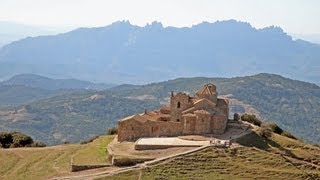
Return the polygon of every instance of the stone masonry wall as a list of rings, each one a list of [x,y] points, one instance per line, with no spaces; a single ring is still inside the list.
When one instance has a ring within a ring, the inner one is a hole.
[[[118,124],[118,141],[122,142],[123,141],[133,141],[139,139],[137,138],[146,137],[151,137],[170,136],[177,136],[182,134],[183,128],[183,124],[182,122],[160,121],[149,121],[141,122],[134,120],[127,120],[125,121],[119,121]]]
[[[228,117],[223,115],[214,115],[216,116],[212,116],[211,123],[211,129],[212,133],[217,134],[223,134],[226,128],[228,120]]]
[[[197,114],[197,117],[195,130],[195,134],[207,134],[211,133],[210,126],[211,120],[211,116],[208,114]]]
[[[181,122],[182,120],[182,111],[183,111],[191,107],[192,107],[192,103],[189,96],[183,93],[180,93],[180,92],[175,95],[171,97],[170,104],[171,114],[171,121]]]
[[[183,120],[184,125],[183,134],[187,135],[192,134],[194,133],[196,124],[196,120],[197,120],[196,116],[185,116]]]

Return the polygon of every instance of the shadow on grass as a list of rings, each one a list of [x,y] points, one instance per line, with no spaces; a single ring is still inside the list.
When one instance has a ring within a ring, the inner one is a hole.
[[[273,147],[278,149],[282,152],[284,152],[284,154],[293,158],[300,159],[289,150],[283,147],[279,144],[271,139],[262,137],[260,136],[255,132],[252,132],[239,138],[235,141],[241,145],[248,147],[253,147],[266,151],[270,151],[271,149],[269,148]]]

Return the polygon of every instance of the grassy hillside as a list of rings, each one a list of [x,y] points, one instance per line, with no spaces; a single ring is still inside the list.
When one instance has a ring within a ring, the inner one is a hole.
[[[110,176],[106,176],[106,171],[121,170],[120,168],[103,169],[92,172],[79,172],[84,175],[104,171],[105,175],[99,174],[99,179],[119,179],[124,180],[147,179],[188,179],[192,178],[197,179],[320,179],[320,147],[304,143],[301,141],[289,138],[278,134],[272,133],[267,137],[262,134],[262,129],[257,127],[254,131],[235,140],[230,148],[209,147],[196,152],[156,162],[152,164]],[[67,176],[77,176],[80,178],[81,174],[70,172],[70,163],[72,158],[74,164],[99,164],[108,163],[106,148],[115,136],[101,136],[92,142],[87,144],[71,144],[40,148],[24,148],[0,149],[0,179],[47,179],[52,177]]]
[[[31,103],[27,106],[22,106],[6,109],[0,109],[0,130],[15,130],[32,135],[33,138],[49,144],[61,143],[65,141],[78,142],[98,134],[105,133],[106,129],[115,125],[118,119],[132,114],[142,112],[146,109],[151,110],[160,107],[160,103],[167,103],[171,91],[185,91],[192,94],[205,83],[212,82],[216,84],[220,95],[229,95],[229,98],[235,99],[242,103],[231,107],[231,112],[236,112],[243,113],[245,109],[243,104],[250,105],[257,111],[264,120],[276,122],[283,129],[294,133],[300,138],[309,142],[320,143],[320,88],[314,84],[288,79],[277,75],[267,74],[259,74],[253,76],[230,78],[183,78],[140,86],[128,85],[124,85],[112,88],[108,90],[96,92],[81,92],[63,95]]]
[[[240,145],[230,148],[218,148],[212,147],[190,154],[174,158],[174,159],[163,161],[144,168],[127,172],[112,176],[101,178],[105,180],[112,179],[147,179],[200,179],[320,179],[320,148],[316,146],[308,145],[296,140],[291,139],[280,135],[274,134],[269,138],[264,138],[254,132],[236,140]]]
[[[70,166],[71,158],[73,158],[74,164],[97,164],[108,163],[106,158],[107,154],[105,150],[108,143],[112,140],[114,136],[102,136],[95,140],[91,143],[82,145],[78,144],[61,145],[57,146],[41,148],[22,148],[4,149],[0,149],[0,179],[46,179],[50,177],[61,175],[65,175],[70,174]]]

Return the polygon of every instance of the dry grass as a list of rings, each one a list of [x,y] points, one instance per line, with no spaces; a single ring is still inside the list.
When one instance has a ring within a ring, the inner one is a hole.
[[[136,150],[134,149],[135,143],[133,142],[121,142],[123,143],[116,142],[112,142],[110,145],[113,150],[114,158],[124,162],[128,160],[129,164],[132,162],[137,162],[155,159],[172,155],[180,153],[194,149],[196,147],[177,147],[165,149],[145,150]]]
[[[211,147],[198,152],[179,157],[147,167],[141,170],[135,170],[110,177],[102,178],[103,179],[137,179],[137,175],[141,175],[141,179],[228,179],[320,179],[320,169],[317,164],[320,159],[319,155],[320,151],[319,147],[304,144],[303,142],[291,139],[280,135],[274,134],[268,139],[262,137],[255,133],[251,133],[242,137],[237,141],[244,146],[228,149]]]
[[[113,140],[114,136],[100,136],[100,137],[94,140],[93,142],[83,145],[84,147],[75,154],[73,158],[73,163],[76,164],[105,164],[107,161],[107,153],[106,149],[108,144]]]
[[[74,163],[85,163],[92,164],[96,163],[99,164],[103,162],[106,163],[106,155],[105,148],[107,144],[111,141],[114,136],[102,136],[97,139],[91,143],[83,145],[77,144],[63,145],[41,148],[27,148],[5,149],[0,149],[0,179],[46,179],[53,176],[60,175],[65,175],[70,174],[70,165],[71,157],[75,156],[74,157]]]
[[[185,156],[176,158],[173,160],[151,167],[146,168],[142,170],[142,179],[221,179],[273,179],[304,179],[308,178],[310,174],[317,174],[317,177],[320,177],[320,173],[315,170],[311,170],[308,172],[298,169],[284,158],[278,155],[268,153],[251,148],[243,147],[245,148],[238,148],[235,153],[233,149],[209,148],[199,152]],[[129,172],[111,177],[107,177],[103,179],[137,179],[136,176],[127,176],[131,174],[137,175],[140,170],[134,170],[136,171]]]

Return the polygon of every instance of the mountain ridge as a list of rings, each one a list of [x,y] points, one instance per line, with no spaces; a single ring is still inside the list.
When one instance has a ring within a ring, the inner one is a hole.
[[[320,56],[320,46],[301,40],[294,40],[279,27],[272,26],[259,29],[254,28],[248,23],[233,20],[210,23],[206,22],[190,27],[177,28],[173,27],[165,27],[160,23],[154,22],[143,27],[132,25],[128,22],[117,22],[104,27],[92,28],[81,28],[54,36],[46,36],[24,39],[5,46],[0,50],[0,60],[1,70],[0,77],[6,76],[13,73],[30,73],[31,68],[37,74],[49,75],[55,78],[76,78],[93,81],[142,84],[185,76],[193,76],[230,77],[254,74],[261,72],[280,74],[292,78],[312,82],[319,84],[320,80],[317,60]],[[9,73],[8,69],[13,69]]]
[[[65,94],[65,95],[77,92],[86,91],[96,91],[110,88],[116,85],[113,84],[95,83],[86,81],[74,79],[54,79],[34,74],[19,74],[12,77],[4,81],[0,81],[0,106],[14,106],[31,103],[31,102],[52,97],[60,95]]]
[[[19,75],[12,76],[10,79],[0,82],[0,85],[5,85],[9,86],[16,85],[21,85],[29,87],[46,89],[48,90],[69,89],[85,89],[100,90],[109,88],[116,85],[112,84],[96,83],[94,83],[87,81],[80,80],[76,79],[54,79],[47,77],[35,74],[17,74]]]

